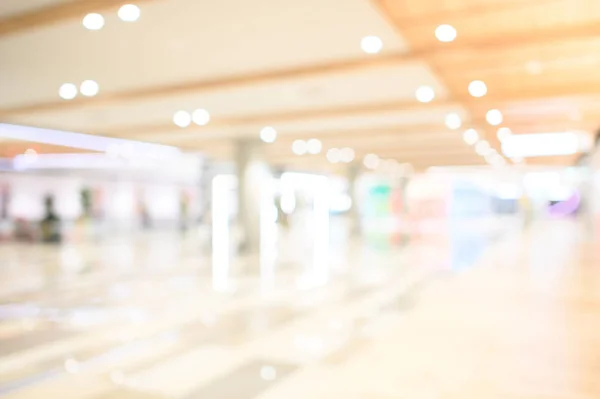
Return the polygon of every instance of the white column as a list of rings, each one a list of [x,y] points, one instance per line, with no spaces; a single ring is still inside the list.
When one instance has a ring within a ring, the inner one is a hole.
[[[241,232],[240,252],[247,254],[259,255],[261,245],[261,207],[264,214],[266,200],[265,193],[269,191],[272,177],[268,164],[264,161],[263,144],[257,140],[242,140],[236,142],[236,157],[238,184],[238,221]]]
[[[348,193],[350,196],[352,203],[349,214],[350,218],[350,236],[359,236],[361,233],[361,226],[359,202],[358,187],[357,183],[361,168],[360,163],[353,163],[348,166],[347,172],[348,186]]]

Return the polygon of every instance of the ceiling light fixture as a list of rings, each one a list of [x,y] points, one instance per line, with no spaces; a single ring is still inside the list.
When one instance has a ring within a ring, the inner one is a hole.
[[[64,83],[59,89],[59,95],[62,99],[66,100],[70,100],[74,99],[77,95],[78,93],[78,89],[76,85],[72,83]]]
[[[374,170],[379,166],[380,160],[378,156],[374,154],[368,154],[364,157],[363,162],[364,166],[369,169]]]
[[[353,149],[348,147],[347,147],[340,149],[340,158],[341,162],[347,163],[351,163],[354,159],[355,157],[355,153]]]
[[[94,30],[94,31],[102,29],[105,23],[104,17],[100,14],[96,13],[89,13],[84,17],[82,22],[84,27],[88,29],[89,30]]]
[[[302,155],[306,154],[307,150],[308,150],[306,141],[297,139],[299,140],[295,140],[292,144],[292,152],[296,155]]]
[[[502,151],[508,158],[518,158],[548,156],[570,155],[587,151],[591,148],[591,143],[585,138],[589,138],[589,133],[580,132],[558,132],[556,133],[541,133],[512,135],[502,142]]]
[[[335,164],[340,162],[341,161],[341,157],[340,150],[337,148],[332,148],[327,151],[326,157],[329,162]]]
[[[455,130],[461,127],[462,123],[462,121],[460,117],[457,113],[450,113],[446,115],[445,119],[445,123],[448,128],[452,130]]]
[[[481,141],[480,141],[475,145],[475,149],[476,153],[482,156],[486,156],[490,151],[491,149],[490,145],[487,141],[483,140]]]
[[[364,52],[368,54],[376,54],[381,51],[383,47],[383,43],[381,39],[377,36],[367,36],[362,39],[361,43],[361,47]]]
[[[205,126],[210,120],[210,115],[208,111],[204,109],[200,108],[195,110],[192,115],[192,119],[194,123],[200,126]]]
[[[192,117],[187,111],[181,110],[175,113],[173,117],[173,121],[177,126],[181,128],[185,128],[189,126],[192,121]]]
[[[88,97],[92,97],[97,95],[99,91],[99,86],[97,82],[93,80],[86,80],[80,84],[80,93],[85,96]]]
[[[502,142],[512,135],[512,131],[508,128],[506,127],[502,127],[498,129],[497,133],[497,137],[500,142]]]
[[[503,116],[501,112],[497,109],[492,109],[488,111],[486,115],[486,119],[489,124],[493,126],[497,126],[501,124],[503,121]]]
[[[435,35],[438,40],[445,43],[451,42],[455,40],[457,36],[457,32],[455,28],[453,26],[446,24],[442,24],[437,27],[435,31]]]
[[[538,61],[534,60],[530,60],[532,61],[527,62],[525,66],[526,69],[529,74],[534,75],[539,75],[543,72],[543,68],[542,64]]]
[[[476,130],[474,129],[467,129],[463,134],[463,140],[469,145],[474,145],[479,140],[479,136]]]
[[[487,88],[486,84],[482,81],[478,80],[475,80],[470,83],[468,87],[468,90],[471,96],[478,98],[485,96],[487,93]]]
[[[139,7],[135,5],[131,4],[126,4],[121,7],[118,12],[118,15],[121,20],[127,22],[135,22],[140,18],[141,12]]]
[[[272,127],[270,126],[266,126],[261,129],[260,134],[260,138],[263,142],[268,143],[274,143],[277,137],[277,131]]]
[[[429,86],[422,86],[417,89],[416,93],[416,97],[419,102],[424,103],[428,103],[432,101],[435,97],[435,93],[433,89]]]
[[[314,139],[309,139],[307,143],[307,150],[309,154],[315,155],[320,153],[322,149],[322,144],[320,140],[318,139],[312,138]]]

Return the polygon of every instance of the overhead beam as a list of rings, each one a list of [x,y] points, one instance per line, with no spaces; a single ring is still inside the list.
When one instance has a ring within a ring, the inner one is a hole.
[[[45,7],[8,17],[0,20],[0,37],[14,34],[32,29],[38,29],[47,26],[56,24],[73,19],[82,18],[89,13],[116,10],[124,4],[127,4],[122,0],[71,0],[58,2]],[[136,0],[136,5],[149,2],[155,0]]]
[[[445,8],[437,9],[432,12],[428,12],[417,16],[401,17],[394,13],[395,20],[404,27],[409,28],[440,24],[445,22],[449,23],[453,23],[457,20],[469,18],[480,18],[484,15],[493,13],[509,11],[517,11],[522,9],[534,7],[551,3],[555,3],[563,0],[502,0],[494,3],[487,2],[476,4],[472,3],[466,6],[456,7],[449,9]],[[381,0],[386,4],[402,2],[398,0]]]
[[[256,72],[183,82],[129,90],[116,93],[103,93],[93,98],[78,98],[68,102],[62,101],[52,101],[0,110],[0,116],[7,116],[37,112],[45,112],[68,109],[73,109],[85,106],[99,106],[123,102],[139,101],[170,96],[202,93],[227,89],[237,87],[270,83],[285,80],[348,73],[404,63],[416,59],[413,55],[405,53],[395,53],[372,58],[368,57],[281,69]]]
[[[198,94],[232,88],[303,78],[325,76],[362,71],[392,65],[400,65],[447,52],[472,51],[495,51],[554,41],[564,41],[582,38],[594,38],[600,35],[600,24],[590,23],[583,25],[534,30],[524,35],[520,33],[499,34],[491,37],[459,40],[450,47],[439,43],[435,43],[422,48],[416,48],[410,53],[399,53],[345,60],[290,68],[241,74],[141,88],[112,93],[104,92],[95,97],[75,99],[67,102],[59,100],[17,106],[0,110],[0,117],[4,118],[23,114],[93,107],[189,94]],[[81,0],[76,3],[88,2]]]

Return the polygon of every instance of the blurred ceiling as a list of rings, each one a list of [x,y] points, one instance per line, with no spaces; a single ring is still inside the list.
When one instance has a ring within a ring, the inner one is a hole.
[[[231,157],[233,137],[258,137],[261,127],[274,126],[280,135],[276,143],[268,146],[269,158],[278,165],[326,168],[325,150],[335,147],[351,147],[359,157],[368,153],[411,163],[417,168],[448,165],[480,165],[486,162],[461,137],[466,128],[474,128],[498,150],[497,128],[509,127],[514,134],[576,130],[595,131],[600,113],[600,3],[596,0],[287,0],[219,0],[134,0],[142,14],[137,22],[123,22],[116,15],[124,0],[2,0],[0,7],[0,121],[19,124],[163,143],[225,159]],[[70,82],[78,85],[89,78],[99,83],[99,95],[65,100],[58,96],[60,85]],[[211,121],[205,126],[177,127],[172,116],[181,109],[190,112],[200,107],[210,111]],[[324,150],[320,155],[295,156],[290,144],[298,138],[321,138]],[[564,165],[574,163],[576,155],[526,159],[529,164]],[[361,48],[361,40],[368,35],[378,36],[384,44],[380,54],[366,54]],[[93,32],[82,25],[83,16],[91,12],[103,14],[106,26]],[[455,41],[444,43],[436,39],[436,27],[450,23],[458,32]],[[474,79],[486,82],[487,94],[479,99],[469,95],[468,86]],[[436,98],[428,103],[418,102],[414,94],[421,85],[433,88]],[[502,111],[504,122],[492,127],[485,117],[490,108]],[[448,113],[456,113],[462,120],[462,127],[453,131],[444,124]]]

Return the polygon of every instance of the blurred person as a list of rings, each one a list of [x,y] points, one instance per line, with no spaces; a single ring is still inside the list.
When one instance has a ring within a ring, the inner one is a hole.
[[[182,232],[186,232],[188,228],[189,206],[189,196],[185,191],[181,193],[180,202],[180,228]]]
[[[283,210],[282,203],[282,197],[280,194],[276,199],[276,204],[277,212],[278,216],[277,219],[280,225],[283,229],[288,230],[289,228],[289,221],[287,213],[286,214]]]
[[[520,199],[519,200],[519,206],[521,210],[523,217],[523,226],[525,229],[529,227],[533,219],[533,208],[532,204],[530,200],[526,195],[522,195]]]
[[[9,214],[10,192],[10,188],[8,184],[2,186],[2,189],[0,197],[0,239],[5,239],[9,237],[12,226]]]
[[[40,223],[42,238],[44,242],[52,243],[56,243],[60,242],[62,238],[61,233],[61,222],[59,216],[55,213],[54,206],[54,200],[53,196],[49,195],[44,199],[45,205],[45,215]]]

